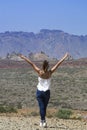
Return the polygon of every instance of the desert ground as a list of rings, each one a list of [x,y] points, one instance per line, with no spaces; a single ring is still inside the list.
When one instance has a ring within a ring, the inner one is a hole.
[[[0,63],[0,105],[11,106],[19,108],[29,107],[33,106],[31,107],[37,106],[36,96],[36,92],[38,80],[38,76],[37,74],[32,68],[29,64],[23,61],[22,62],[7,60],[1,60]],[[78,109],[83,110],[87,110],[87,60],[75,60],[73,61],[68,61],[63,63],[52,76],[51,92],[51,96],[49,104],[50,107],[65,108]],[[37,66],[41,67],[42,62],[34,62],[38,65]],[[56,63],[54,62],[50,62],[50,65],[52,66]]]
[[[37,75],[28,64],[23,61],[19,62],[6,60],[0,60],[0,107],[6,107],[6,106],[14,108],[18,110],[18,113],[4,113],[0,112],[0,130],[38,130],[42,129],[53,130],[87,130],[87,59],[83,59],[79,60],[75,60],[73,61],[64,62],[61,67],[59,67],[57,71],[53,74],[52,81],[51,92],[51,96],[48,107],[48,110],[52,109],[52,111],[48,112],[47,119],[47,128],[40,128],[39,124],[40,120],[39,116],[36,112],[36,110],[38,111],[38,106],[36,98],[36,97]],[[57,110],[62,108],[65,109],[65,108],[70,109],[76,113],[69,119],[59,119],[58,117],[54,116],[53,115],[53,111]],[[34,108],[37,107],[34,111],[30,114],[30,108]],[[41,62],[34,62],[40,67],[41,67]],[[52,66],[56,63],[52,62],[51,62],[51,66]],[[29,110],[29,111],[25,112],[28,108]]]
[[[54,109],[49,109],[49,113],[51,114],[49,117],[48,114],[46,119],[47,123],[47,127],[45,128],[39,126],[40,120],[40,119],[39,115],[35,115],[35,113],[32,114],[30,113],[35,112],[35,108],[31,108],[33,109],[20,109],[17,114],[13,113],[14,114],[10,113],[4,113],[0,115],[0,130],[44,130],[42,129],[51,130],[87,130],[87,112],[75,111],[73,116],[76,117],[76,116],[80,116],[84,117],[81,119],[77,118],[79,119],[72,118],[74,119],[60,119],[56,117],[52,117],[52,114],[54,111]]]
[[[87,130],[87,122],[84,122],[76,120],[64,120],[60,119],[62,120],[51,118],[52,119],[47,119],[48,125],[47,123],[47,128],[43,128],[39,126],[39,120],[37,116],[37,118],[35,117],[0,117],[0,130],[40,130],[44,129],[49,130]]]

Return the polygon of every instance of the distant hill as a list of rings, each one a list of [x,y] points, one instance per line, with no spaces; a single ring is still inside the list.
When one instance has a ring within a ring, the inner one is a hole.
[[[38,53],[43,52],[49,56],[49,57],[53,58],[57,58],[57,59],[63,56],[65,52],[69,52],[72,57],[75,58],[83,58],[87,57],[87,35],[85,36],[81,36],[69,34],[64,32],[60,30],[53,30],[43,29],[38,33],[36,34],[32,32],[10,32],[8,31],[4,33],[0,33],[0,58],[5,57],[9,54],[13,53],[13,52],[17,53],[21,53],[27,56],[32,53]]]
[[[41,53],[30,53],[28,57],[30,57],[28,58],[34,61],[41,61],[43,60],[54,61],[58,59],[52,58],[50,57],[43,52],[39,52]]]
[[[57,59],[56,58],[52,58],[47,55],[43,52],[39,52],[41,53],[29,53],[28,58],[34,61],[41,61],[45,60],[52,61],[56,61]],[[5,57],[1,59],[10,60],[19,61],[23,61],[23,59],[22,59],[18,56],[19,55],[14,52],[10,54],[8,53],[6,57]]]

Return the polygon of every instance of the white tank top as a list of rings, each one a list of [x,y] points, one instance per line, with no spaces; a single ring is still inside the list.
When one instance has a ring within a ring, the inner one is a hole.
[[[50,89],[51,82],[51,78],[47,79],[44,79],[40,77],[38,77],[38,85],[37,86],[38,90],[42,91],[46,91]]]

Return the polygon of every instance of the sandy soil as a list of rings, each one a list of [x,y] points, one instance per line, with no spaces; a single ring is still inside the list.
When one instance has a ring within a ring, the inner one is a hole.
[[[67,120],[55,118],[47,118],[47,128],[43,128],[39,126],[39,122],[40,122],[39,116],[29,116],[31,117],[27,116],[26,117],[20,116],[0,116],[0,130],[40,130],[44,129],[49,130],[87,130],[87,120]]]
[[[56,111],[56,109],[48,109],[47,112],[47,119],[46,117],[47,124],[47,128],[43,128],[39,126],[40,122],[40,117],[38,111],[38,109],[34,108],[30,108],[32,109],[19,109],[17,113],[1,113],[0,116],[0,130],[44,130],[42,129],[49,130],[87,130],[87,111],[81,111],[77,110],[73,111],[73,117],[81,117],[79,116],[84,117],[80,120],[74,119],[60,119],[56,117],[53,116],[53,115]]]

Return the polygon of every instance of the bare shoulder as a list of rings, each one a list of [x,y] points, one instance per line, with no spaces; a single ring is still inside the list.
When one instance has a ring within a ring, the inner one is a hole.
[[[39,70],[39,74],[42,75],[44,74],[44,71],[43,70]]]

